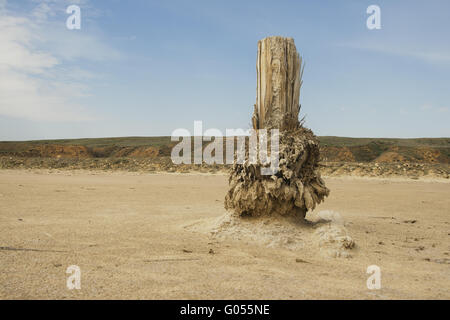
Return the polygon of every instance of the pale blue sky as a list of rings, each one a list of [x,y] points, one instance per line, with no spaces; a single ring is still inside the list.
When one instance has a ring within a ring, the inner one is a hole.
[[[318,135],[365,137],[450,137],[450,1],[415,1],[346,0],[338,1],[242,1],[62,0],[0,0],[0,140],[44,139],[89,137],[170,135],[175,128],[186,128],[193,132],[193,120],[202,120],[204,128],[248,128],[256,93],[256,46],[259,39],[272,35],[293,37],[306,65],[301,96],[302,112],[306,117],[306,124]],[[72,3],[80,6],[82,19],[81,30],[67,30],[65,9]],[[369,30],[366,26],[366,7],[375,3],[381,7],[381,30]]]

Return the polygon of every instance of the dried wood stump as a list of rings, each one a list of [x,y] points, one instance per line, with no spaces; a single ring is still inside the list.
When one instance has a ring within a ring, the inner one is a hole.
[[[256,216],[277,214],[298,216],[304,218],[307,211],[311,210],[329,194],[329,190],[325,185],[318,171],[319,157],[319,148],[318,141],[313,132],[303,126],[303,121],[299,121],[300,106],[299,102],[303,71],[302,59],[297,52],[293,38],[276,37],[264,38],[258,42],[257,69],[257,94],[252,121],[253,128],[257,131],[263,129],[279,129],[279,169],[274,175],[261,175],[262,164],[246,161],[242,164],[234,163],[230,173],[229,182],[230,187],[225,199],[225,208],[240,216]]]

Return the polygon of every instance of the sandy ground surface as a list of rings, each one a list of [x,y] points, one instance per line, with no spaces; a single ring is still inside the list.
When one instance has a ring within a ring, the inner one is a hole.
[[[349,233],[356,243],[351,258],[332,258],[321,255],[312,250],[291,250],[280,247],[267,247],[256,242],[227,238],[213,240],[208,232],[197,232],[188,226],[217,219],[224,215],[223,199],[227,189],[226,175],[188,174],[152,174],[71,172],[53,173],[1,170],[0,178],[0,299],[110,299],[330,299],[450,299],[450,182],[428,181],[332,178],[324,179],[331,190],[331,196],[307,217],[312,218],[321,210],[333,210],[339,212]],[[378,265],[381,269],[381,290],[368,290],[366,285],[368,265]],[[81,268],[81,290],[68,290],[66,268],[74,264]]]

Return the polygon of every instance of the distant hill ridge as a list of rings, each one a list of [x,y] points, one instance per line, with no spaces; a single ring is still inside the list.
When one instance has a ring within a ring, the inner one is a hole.
[[[49,158],[154,158],[170,156],[171,149],[178,142],[172,142],[168,136],[161,137],[131,137],[109,138],[73,139],[51,140],[17,141],[0,142],[0,157]],[[450,163],[450,138],[426,138],[408,139],[386,138],[356,138],[324,136],[318,137],[320,141],[323,161],[338,162],[401,162],[424,163]],[[208,142],[204,142],[205,147]]]

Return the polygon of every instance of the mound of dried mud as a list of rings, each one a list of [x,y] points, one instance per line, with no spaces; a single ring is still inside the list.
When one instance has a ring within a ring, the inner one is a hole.
[[[203,220],[185,227],[190,231],[210,234],[211,238],[218,241],[233,240],[249,244],[255,244],[261,246],[273,248],[282,248],[295,251],[309,252],[312,255],[319,254],[326,257],[343,257],[347,258],[351,257],[355,243],[346,229],[345,224],[339,213],[331,211],[322,211],[304,220],[296,219],[293,217],[276,215],[257,217],[240,217],[227,213],[219,218],[206,221]]]

